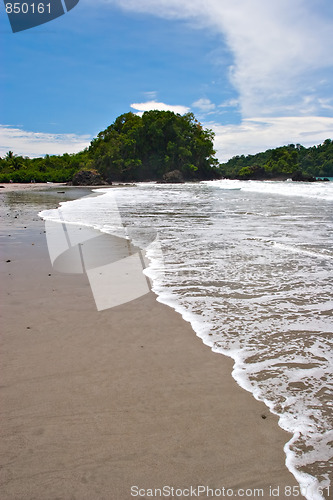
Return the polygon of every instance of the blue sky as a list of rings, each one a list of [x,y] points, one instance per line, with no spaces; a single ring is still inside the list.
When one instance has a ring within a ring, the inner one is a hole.
[[[318,144],[333,136],[333,36],[333,3],[329,0],[227,0],[80,0],[79,4],[65,15],[39,27],[13,34],[2,4],[0,14],[1,59],[0,84],[0,156],[12,149],[16,154],[34,156],[75,152],[83,149],[98,132],[106,128],[120,114],[128,111],[139,112],[151,109],[171,109],[181,113],[191,110],[203,124],[215,131],[217,155],[221,162],[237,154],[250,154],[283,144],[300,143],[306,146]]]

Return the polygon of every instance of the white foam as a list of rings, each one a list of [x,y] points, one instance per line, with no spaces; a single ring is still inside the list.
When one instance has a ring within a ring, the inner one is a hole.
[[[239,189],[245,192],[253,192],[286,196],[297,197],[317,198],[322,200],[333,201],[333,182],[293,182],[288,180],[283,182],[275,181],[257,181],[251,180],[247,181],[223,179],[224,180],[210,181],[204,181],[209,185],[221,189],[232,190]]]
[[[312,251],[297,247],[297,246],[288,245],[276,242],[273,242],[273,245],[278,248],[282,249],[288,252],[296,253],[306,255],[315,258],[327,260],[333,260],[333,255],[329,254],[326,254],[319,251]]]

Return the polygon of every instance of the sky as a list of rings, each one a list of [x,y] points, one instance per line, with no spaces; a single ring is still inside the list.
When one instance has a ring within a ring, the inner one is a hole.
[[[319,144],[328,138],[333,138],[333,0],[147,0],[80,0],[76,6],[64,15],[45,24],[13,34],[2,1],[0,5],[0,157],[10,150],[16,154],[33,157],[49,154],[73,153],[84,149],[98,133],[112,123],[120,114],[128,112],[139,113],[152,109],[169,109],[178,113],[193,112],[203,125],[215,132],[216,157],[222,162],[236,155],[246,155],[287,144],[300,143],[306,147]]]

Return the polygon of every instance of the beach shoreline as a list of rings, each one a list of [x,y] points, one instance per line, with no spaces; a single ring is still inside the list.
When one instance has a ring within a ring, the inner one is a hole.
[[[278,426],[278,418],[270,413],[267,408],[238,386],[232,377],[232,360],[212,351],[201,342],[187,322],[171,308],[158,302],[152,292],[125,304],[98,313],[86,275],[61,274],[52,268],[47,250],[44,223],[37,215],[39,211],[90,192],[89,188],[66,188],[64,193],[56,192],[64,185],[10,186],[10,194],[1,189],[1,260],[0,267],[2,286],[2,352],[1,483],[2,499],[99,499],[160,498],[149,493],[156,488],[165,492],[164,498],[187,497],[200,486],[208,487],[201,491],[200,498],[214,498],[210,491],[239,494],[263,491],[261,498],[287,498],[289,490],[296,491],[298,484],[286,467],[283,446],[292,437]]]

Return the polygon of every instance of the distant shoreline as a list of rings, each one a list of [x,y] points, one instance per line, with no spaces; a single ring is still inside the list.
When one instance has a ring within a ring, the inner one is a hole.
[[[140,185],[140,183],[145,183],[150,181],[139,181],[134,183],[127,183],[117,182],[112,184],[94,185],[86,185],[78,186],[70,185],[66,183],[3,183],[0,186],[0,194],[5,192],[24,191],[33,191],[57,189],[57,188],[76,189],[84,188],[91,189],[104,189],[123,186],[136,185]],[[285,182],[291,178],[289,177],[283,178],[275,177],[277,178],[259,179],[246,179],[230,178],[214,179],[211,181],[228,180],[241,180],[248,181],[253,180],[263,182],[269,181],[274,182]],[[317,177],[315,181],[299,181],[308,183],[315,182],[333,182],[333,177],[329,177],[325,179]],[[203,181],[185,181],[185,183],[201,182]],[[164,183],[162,184],[168,184],[173,185],[176,183]],[[160,183],[157,181],[151,181],[153,183]]]

